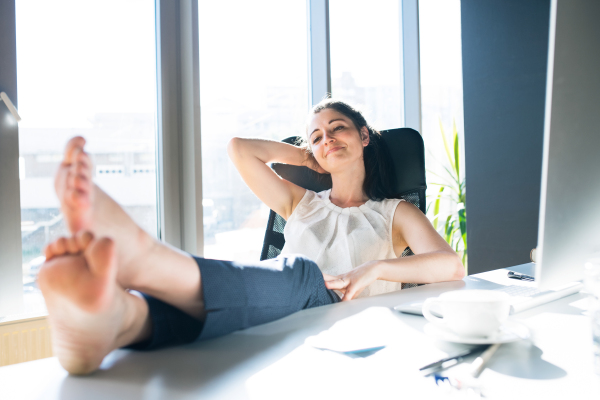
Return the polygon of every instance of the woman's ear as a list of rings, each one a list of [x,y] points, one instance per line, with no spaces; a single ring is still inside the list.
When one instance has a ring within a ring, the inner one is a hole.
[[[366,147],[369,143],[370,142],[370,138],[369,131],[367,127],[362,127],[360,131],[361,135],[361,138],[363,143],[363,147]]]

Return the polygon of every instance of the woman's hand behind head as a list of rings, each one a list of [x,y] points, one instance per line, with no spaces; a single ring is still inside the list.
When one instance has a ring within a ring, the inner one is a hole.
[[[307,152],[307,157],[306,161],[304,165],[309,168],[321,174],[329,174],[329,172],[322,168],[313,155]]]

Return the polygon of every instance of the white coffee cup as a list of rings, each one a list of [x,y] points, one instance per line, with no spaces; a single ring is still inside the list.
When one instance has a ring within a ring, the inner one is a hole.
[[[448,329],[461,336],[486,337],[498,331],[501,325],[507,320],[510,310],[510,296],[503,292],[488,290],[458,290],[444,293],[436,298],[430,298],[425,301],[422,309],[424,317],[433,324]],[[441,311],[443,318],[435,317],[430,310],[432,306]]]

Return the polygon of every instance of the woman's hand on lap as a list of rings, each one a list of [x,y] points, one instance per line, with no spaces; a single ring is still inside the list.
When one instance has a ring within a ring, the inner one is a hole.
[[[337,290],[343,293],[342,301],[349,301],[358,296],[365,288],[378,279],[377,266],[379,261],[370,261],[344,274],[334,276],[323,273],[326,289]]]

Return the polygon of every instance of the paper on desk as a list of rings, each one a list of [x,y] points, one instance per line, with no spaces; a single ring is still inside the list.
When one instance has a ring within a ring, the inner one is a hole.
[[[407,324],[387,307],[373,307],[351,317],[339,321],[327,330],[307,339],[303,344],[281,359],[246,380],[246,388],[250,398],[261,399],[270,399],[345,398],[399,398],[439,398],[440,394],[431,379],[423,378],[417,368],[447,355],[433,345],[431,340],[419,330]],[[312,346],[316,344],[331,347],[338,351],[383,345],[385,348],[365,358],[351,357],[341,353],[321,350]]]
[[[332,350],[339,352],[357,352],[372,349],[385,347],[390,343],[393,338],[393,333],[398,324],[398,320],[393,316],[391,311],[387,308],[381,307],[371,307],[355,315],[337,322],[329,329],[306,339],[305,343],[313,347],[320,349]]]
[[[436,357],[443,358],[444,353],[435,347],[431,338],[427,337],[422,330],[410,325],[396,313],[387,307],[371,307],[366,310],[337,322],[328,329],[315,336],[311,336],[305,340],[305,344],[318,349],[327,349],[342,353],[357,352],[361,350],[384,347],[386,351],[399,352],[405,355],[410,355],[413,362],[418,363],[424,361],[424,366],[428,360],[435,361]]]

